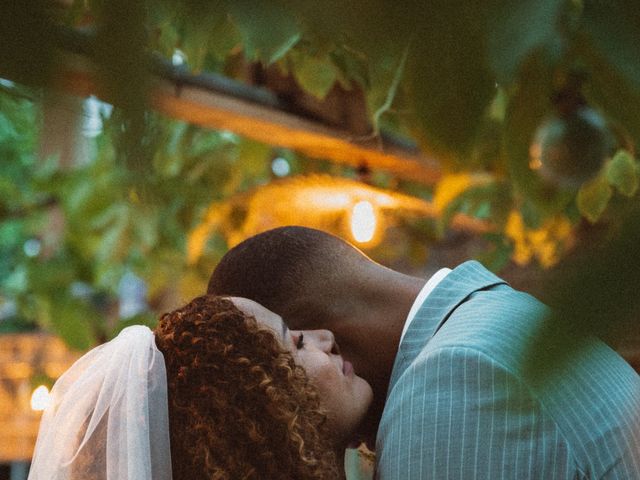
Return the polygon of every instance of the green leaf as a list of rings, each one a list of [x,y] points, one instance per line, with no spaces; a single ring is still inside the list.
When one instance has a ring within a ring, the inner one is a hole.
[[[388,112],[392,108],[400,83],[404,76],[407,58],[408,58],[409,46],[407,46],[401,56],[392,78],[386,90],[386,94],[384,95],[384,99],[376,109],[373,114],[373,125],[374,133],[378,136],[380,130],[382,115]]]
[[[54,298],[59,301],[60,297],[54,297],[49,295],[36,294],[25,297],[19,298],[18,304],[20,316],[38,324],[37,325],[46,330],[50,330],[52,327],[51,313],[52,309],[51,303]]]
[[[354,83],[358,84],[364,87],[370,87],[370,73],[368,67],[368,59],[362,54],[357,54],[357,52],[352,52],[341,50],[337,50],[330,53],[333,63],[339,68],[338,80],[345,89],[351,89]]]
[[[129,240],[128,236],[129,222],[128,213],[123,208],[123,215],[117,218],[104,233],[96,250],[95,255],[97,260],[107,262],[109,261],[122,262],[125,255],[129,247]]]
[[[565,1],[559,0],[523,0],[516,2],[501,0],[495,0],[488,3],[482,11],[486,16],[487,45],[489,61],[496,75],[499,82],[512,83],[521,63],[536,47],[552,42],[559,37],[556,28]]]
[[[3,277],[2,286],[5,293],[14,294],[25,293],[31,286],[28,282],[28,273],[26,268],[22,265],[18,265],[5,279]]]
[[[141,250],[143,254],[148,254],[151,249],[158,243],[158,239],[160,219],[158,211],[150,208],[146,205],[138,205],[132,213],[132,223],[136,236],[135,246]]]
[[[289,9],[276,2],[254,2],[247,0],[235,0],[229,2],[228,6],[232,17],[241,35],[246,57],[250,60],[259,60],[269,64],[282,58],[302,37],[296,19]]]
[[[640,89],[628,80],[620,69],[612,68],[610,60],[606,54],[596,48],[593,44],[583,37],[578,37],[574,43],[576,49],[589,72],[588,88],[584,92],[590,105],[597,106],[600,111],[605,112],[610,127],[616,136],[620,146],[628,148],[640,138],[640,118],[637,113],[640,109]]]
[[[225,60],[235,46],[242,42],[242,38],[239,31],[226,14],[214,27],[212,27],[207,45],[210,53],[212,55],[217,59],[221,61]]]
[[[54,36],[55,29],[50,12],[51,6],[45,0],[36,0],[25,2],[18,0],[3,1],[0,19],[0,59],[2,59],[2,77],[30,85],[45,85],[49,82],[51,74],[54,70],[55,41]]]
[[[210,29],[208,25],[204,25],[197,21],[191,28],[187,29],[180,44],[181,49],[186,56],[186,61],[192,71],[196,73],[201,72],[204,66],[207,52],[207,45],[210,33]]]
[[[632,197],[637,191],[639,184],[636,166],[636,162],[630,153],[625,150],[619,150],[614,156],[608,164],[606,170],[606,176],[609,183],[617,188],[619,192],[628,197]]]
[[[18,133],[11,119],[7,117],[4,113],[0,112],[0,141],[5,142],[10,141],[14,141],[18,138]]]
[[[640,11],[636,0],[584,0],[584,9],[582,17],[584,29],[592,39],[595,46],[604,54],[608,61],[632,83],[636,88],[640,88],[640,56],[637,49],[640,44]]]
[[[160,145],[153,159],[153,166],[161,175],[167,178],[175,177],[181,173],[185,159],[183,144],[183,140],[187,131],[189,130],[189,124],[182,122],[174,122],[166,128],[164,143]]]
[[[410,45],[406,76],[410,97],[416,116],[416,132],[424,149],[446,159],[463,162],[469,153],[486,110],[496,92],[495,79],[486,63],[482,27],[478,19],[481,10],[476,2],[453,2],[449,4],[444,3],[429,9],[418,10],[420,24]],[[397,59],[402,54],[398,50]]]
[[[543,223],[546,218],[545,212],[540,208],[536,202],[526,199],[520,207],[520,212],[522,216],[525,227],[532,229],[537,229],[541,228]]]
[[[66,20],[68,24],[74,25],[78,23],[82,20],[82,16],[86,9],[86,4],[85,0],[71,0],[71,6],[67,5],[66,10]]]
[[[494,225],[499,225],[506,222],[506,218],[510,210],[510,190],[508,185],[494,180],[485,179],[487,180],[469,185],[469,187],[454,198],[444,209],[440,222],[435,226],[438,228],[449,226],[451,221],[456,213],[462,212],[477,218],[483,218],[490,219]]]
[[[93,333],[93,326],[100,314],[83,301],[69,298],[66,298],[52,305],[51,314],[52,323],[56,331],[70,347],[79,350],[87,350],[96,343],[96,339]]]
[[[27,332],[37,330],[37,325],[33,323],[24,320],[24,319],[17,316],[13,316],[15,317],[4,318],[2,322],[0,322],[0,335],[6,335],[4,334]]]
[[[536,131],[551,111],[550,98],[552,91],[553,68],[548,59],[542,51],[525,61],[520,77],[522,80],[510,97],[505,118],[504,137],[507,156],[507,164],[512,182],[516,190],[524,194],[541,217],[545,217],[563,210],[574,197],[574,193],[568,194],[562,191],[552,189],[543,181],[538,173],[530,167],[530,147]]]
[[[612,195],[612,189],[608,183],[605,175],[599,175],[591,181],[584,183],[578,192],[577,199],[577,204],[581,214],[585,217],[592,223],[596,223],[605,210]]]
[[[122,107],[132,121],[141,122],[141,116],[146,106],[146,98],[149,74],[145,49],[147,33],[145,29],[146,9],[143,0],[110,0],[104,4],[97,14],[97,30],[95,40],[95,58],[100,76],[99,81],[105,90],[105,94],[111,103]]]
[[[28,287],[34,291],[37,291],[57,294],[61,289],[65,288],[77,278],[79,273],[76,267],[77,259],[66,255],[59,255],[45,261],[32,261],[27,264],[27,277]]]
[[[640,269],[634,254],[640,241],[640,212],[636,209],[624,218],[623,224],[613,232],[613,236],[594,242],[583,242],[581,252],[577,252],[545,279],[541,297],[547,299],[546,303],[554,306],[553,317],[540,328],[535,338],[529,345],[528,352],[524,352],[528,359],[525,370],[545,374],[539,369],[545,365],[552,367],[552,372],[562,372],[571,362],[575,362],[575,355],[585,346],[588,353],[592,347],[592,336],[599,337],[614,345],[620,345],[621,340],[637,338],[638,332],[637,314],[640,301],[636,288],[640,283]]]
[[[509,242],[505,241],[503,236],[492,234],[494,235],[488,234],[485,236],[488,242],[493,242],[493,247],[485,251],[475,255],[475,259],[481,262],[485,267],[494,272],[499,272],[506,266],[507,266],[511,258],[513,250],[513,245]]]
[[[322,101],[337,80],[337,70],[328,57],[319,58],[315,58],[306,54],[296,55],[293,64],[293,72],[296,79],[304,90]]]
[[[159,33],[157,37],[157,48],[166,58],[172,58],[176,48],[179,46],[179,34],[174,24],[173,24],[168,21],[158,26]]]

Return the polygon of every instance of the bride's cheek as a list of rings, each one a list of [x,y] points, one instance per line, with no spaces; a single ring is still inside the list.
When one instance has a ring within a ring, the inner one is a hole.
[[[340,387],[337,381],[335,373],[328,365],[322,365],[315,368],[313,374],[313,380],[317,388],[325,394],[331,395],[335,394],[335,390]]]

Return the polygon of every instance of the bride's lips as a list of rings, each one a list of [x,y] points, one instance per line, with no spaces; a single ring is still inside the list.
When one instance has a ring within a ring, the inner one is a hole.
[[[346,376],[352,375],[354,371],[353,369],[353,365],[348,361],[345,360],[343,363],[343,374]]]

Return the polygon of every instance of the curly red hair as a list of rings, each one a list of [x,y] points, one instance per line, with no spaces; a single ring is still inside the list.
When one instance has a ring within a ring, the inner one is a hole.
[[[172,467],[174,480],[267,478],[272,479],[334,479],[344,477],[330,439],[326,414],[321,407],[316,389],[309,382],[304,370],[295,364],[290,353],[284,349],[272,331],[260,326],[253,317],[242,312],[228,298],[205,295],[193,300],[185,306],[162,316],[155,330],[156,344],[164,356],[167,370]]]

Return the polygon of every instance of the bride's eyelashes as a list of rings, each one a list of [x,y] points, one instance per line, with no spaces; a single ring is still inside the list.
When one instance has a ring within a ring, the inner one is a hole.
[[[300,350],[301,349],[303,348],[305,344],[304,341],[304,333],[300,332],[299,336],[296,341],[295,343],[296,349]]]

